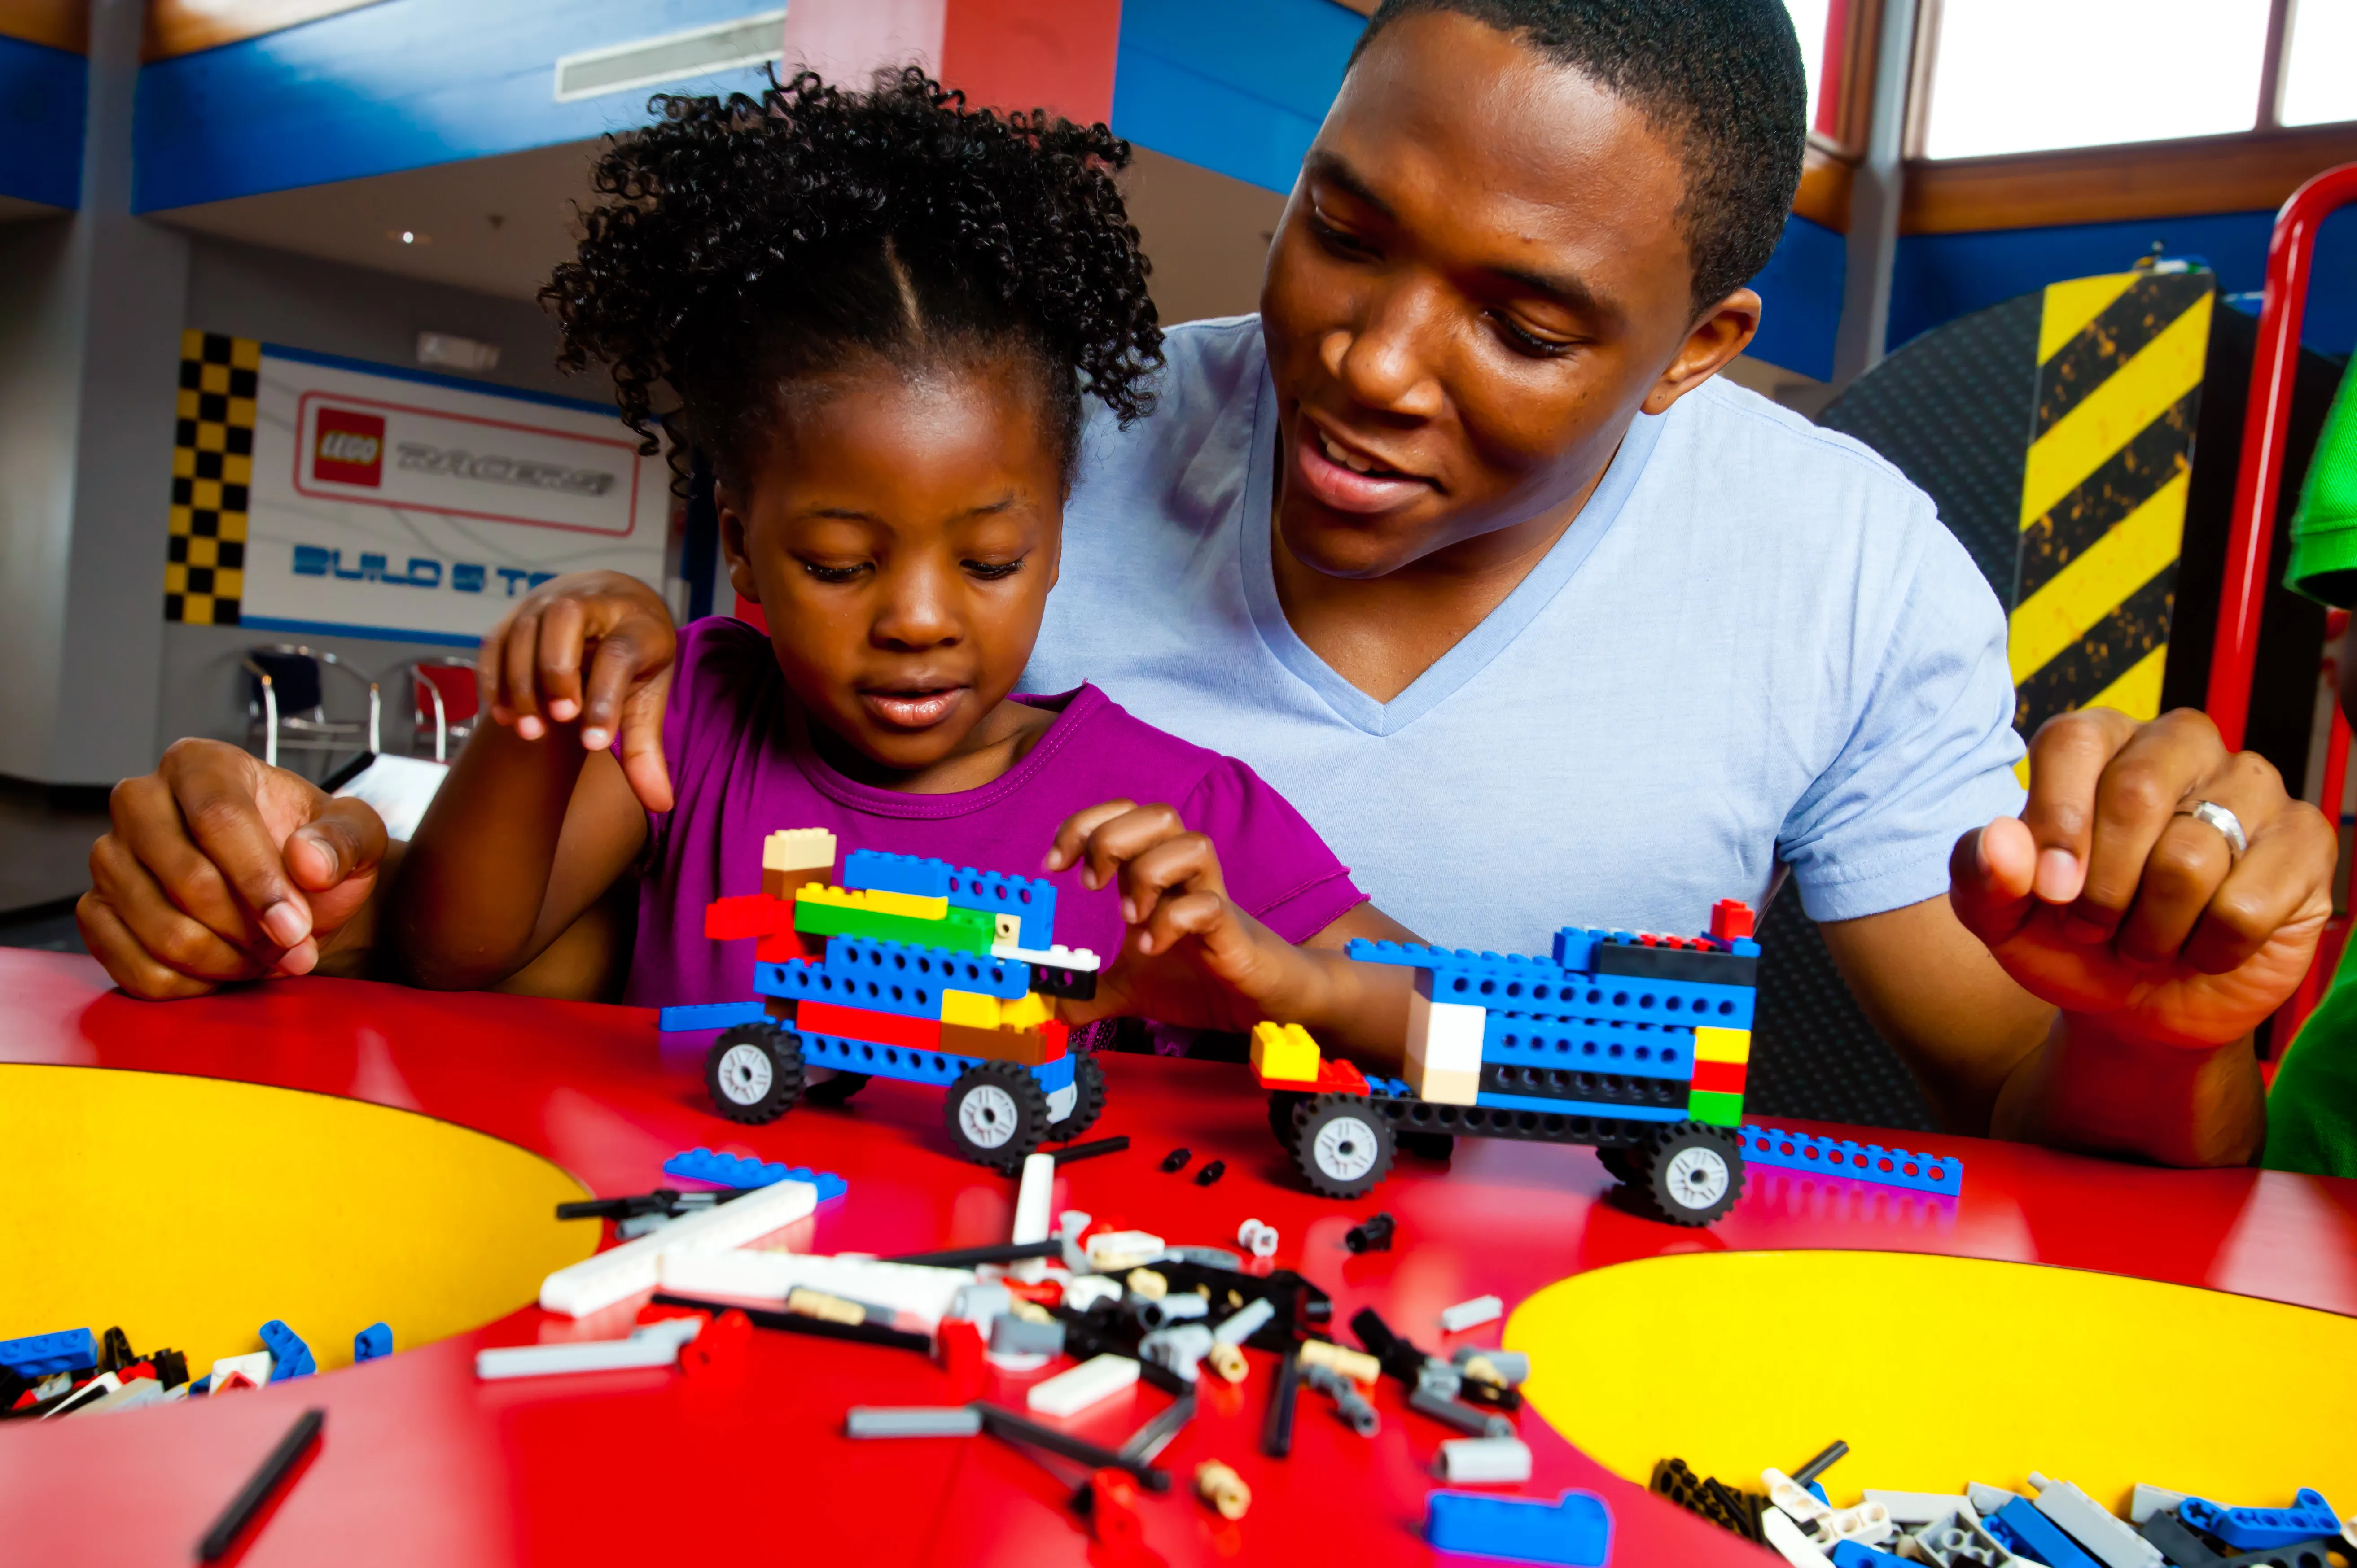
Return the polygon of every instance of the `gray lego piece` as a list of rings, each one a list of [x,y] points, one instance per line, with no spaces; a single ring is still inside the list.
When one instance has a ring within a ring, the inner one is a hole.
[[[845,1415],[845,1435],[855,1438],[956,1437],[978,1435],[982,1429],[981,1412],[969,1406],[931,1407],[923,1406],[888,1407],[852,1407]]]
[[[2052,1480],[2033,1470],[2027,1478],[2037,1493],[2034,1507],[2108,1568],[2165,1568],[2162,1552],[2071,1482]]]
[[[974,1283],[958,1286],[952,1295],[949,1316],[978,1324],[986,1324],[1010,1311],[1014,1299],[1006,1285],[992,1283]]]
[[[1987,1516],[1998,1512],[2007,1503],[2018,1498],[2018,1494],[1999,1487],[1975,1481],[1968,1483],[1966,1496],[1978,1514]]]
[[[1263,1296],[1239,1309],[1212,1329],[1215,1343],[1229,1345],[1240,1345],[1274,1317],[1275,1308],[1273,1300]]]
[[[2135,1485],[2131,1504],[2130,1522],[2140,1527],[2157,1513],[2175,1510],[2185,1499],[2186,1494],[2141,1482]]]
[[[1165,1256],[1170,1259],[1219,1269],[1234,1270],[1241,1268],[1243,1261],[1237,1253],[1226,1250],[1205,1246],[1181,1245],[1167,1247]]]
[[[1211,1350],[1213,1342],[1211,1328],[1198,1322],[1189,1322],[1150,1332],[1140,1340],[1140,1358],[1165,1367],[1190,1382],[1197,1379],[1200,1359]]]
[[[1530,1371],[1529,1358],[1525,1352],[1464,1347],[1457,1349],[1452,1356],[1452,1365],[1461,1371],[1473,1359],[1486,1359],[1508,1385],[1518,1385],[1528,1379]]]
[[[1963,1494],[1950,1494],[1865,1488],[1863,1500],[1884,1505],[1895,1525],[1909,1530],[1943,1520],[1971,1505]]]
[[[1510,1437],[1514,1435],[1513,1423],[1506,1417],[1490,1414],[1473,1407],[1438,1394],[1430,1388],[1421,1385],[1408,1395],[1408,1404],[1415,1410],[1470,1435],[1487,1437]]]
[[[1943,1568],[2007,1568],[2020,1562],[1982,1529],[1975,1508],[1969,1505],[1945,1520],[1928,1524],[1909,1537],[1912,1555]]]
[[[1008,1314],[997,1317],[993,1321],[990,1349],[1002,1355],[1060,1354],[1064,1348],[1065,1325],[1058,1320],[1037,1324]]]
[[[1300,1370],[1301,1380],[1333,1399],[1339,1417],[1361,1436],[1372,1437],[1380,1429],[1380,1415],[1361,1394],[1351,1379],[1329,1367],[1310,1364]]]

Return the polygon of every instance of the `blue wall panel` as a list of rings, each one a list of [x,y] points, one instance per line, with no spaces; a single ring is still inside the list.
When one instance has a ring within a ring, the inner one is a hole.
[[[2231,295],[2262,289],[2274,212],[2260,211],[2033,229],[1901,237],[1896,262],[1889,342],[1894,348],[1948,320],[2064,279],[2126,270],[2158,241],[2169,255],[2201,256],[2216,271],[2222,292]],[[2303,334],[2308,348],[2344,356],[2357,346],[2357,209],[2345,209],[2327,220],[2319,231]]]
[[[1330,0],[1124,0],[1111,124],[1116,133],[1154,150],[1273,190],[1290,191],[1302,158],[1341,81],[1344,65],[1364,21]]]
[[[69,209],[79,207],[87,110],[87,62],[82,56],[0,36],[0,194]]]
[[[1766,362],[1823,381],[1830,379],[1846,279],[1846,242],[1845,236],[1799,215],[1788,216],[1782,238],[1766,267],[1751,281],[1763,301],[1761,327],[1746,353]]]
[[[138,83],[135,209],[153,210],[586,139],[642,121],[647,88],[565,103],[553,102],[554,62],[558,56],[735,19],[759,8],[759,0],[390,0],[278,32],[146,66]],[[750,70],[675,84],[705,91],[753,91],[761,74]]]

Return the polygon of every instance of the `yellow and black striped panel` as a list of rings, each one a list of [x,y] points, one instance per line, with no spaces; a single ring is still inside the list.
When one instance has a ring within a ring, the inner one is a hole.
[[[184,331],[178,403],[164,613],[166,621],[233,626],[240,621],[261,345],[255,340],[191,330]]]
[[[2017,691],[2016,726],[2026,738],[2056,714],[2084,706],[2110,706],[2140,720],[2158,714],[2190,476],[2193,438],[2214,297],[2214,275],[2205,272],[2163,274],[2137,272],[2056,284],[2044,290],[2038,353],[2037,397],[2019,508],[2021,536],[2009,629],[2009,661]]]

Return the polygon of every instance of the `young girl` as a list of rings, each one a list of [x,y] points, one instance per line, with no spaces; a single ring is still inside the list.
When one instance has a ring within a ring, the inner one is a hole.
[[[1060,885],[1058,940],[1112,957],[1094,1003],[1065,1004],[1071,1023],[1119,1012],[1189,1026],[1238,1029],[1268,1016],[1395,1058],[1405,1022],[1405,972],[1348,963],[1334,950],[1351,936],[1398,937],[1308,824],[1247,767],[1143,725],[1091,686],[1050,697],[1013,697],[1058,573],[1062,505],[1077,457],[1084,394],[1126,421],[1146,412],[1160,343],[1136,240],[1110,177],[1128,150],[1103,128],[973,112],[913,70],[852,95],[804,75],[760,100],[665,99],[664,119],[607,151],[579,252],[544,291],[562,324],[567,364],[608,363],[626,421],[708,456],[732,586],[766,614],[770,633],[719,617],[675,631],[658,596],[620,574],[584,573],[544,584],[485,641],[479,671],[491,726],[464,751],[412,844],[393,891],[386,943],[414,981],[446,988],[495,984],[532,961],[634,868],[641,880],[626,1000],[646,1004],[739,1000],[750,993],[748,953],[702,935],[706,903],[759,888],[762,839],[776,828],[828,827],[841,843],[1013,872],[1043,866]]]

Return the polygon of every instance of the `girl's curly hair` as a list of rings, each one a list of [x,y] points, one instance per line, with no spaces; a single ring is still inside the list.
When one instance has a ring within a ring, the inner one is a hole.
[[[778,414],[780,388],[868,352],[903,365],[1013,350],[1039,371],[1068,483],[1076,455],[1084,387],[1127,424],[1151,408],[1147,380],[1163,360],[1146,263],[1110,172],[1127,166],[1131,149],[1102,124],[1082,127],[1047,114],[976,111],[914,67],[877,75],[869,92],[845,92],[806,71],[754,97],[655,96],[656,124],[612,139],[595,168],[595,188],[608,199],[584,211],[577,259],[558,266],[540,296],[560,320],[564,366],[609,365],[622,416],[653,454],[658,426],[673,438],[673,464],[683,473],[687,447],[701,448],[724,481],[742,484]]]

